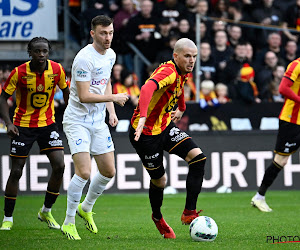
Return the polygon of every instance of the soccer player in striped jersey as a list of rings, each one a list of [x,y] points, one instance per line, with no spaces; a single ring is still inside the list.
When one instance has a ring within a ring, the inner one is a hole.
[[[251,205],[258,208],[261,212],[271,212],[272,210],[266,202],[265,197],[266,192],[276,178],[279,173],[284,167],[286,165],[291,154],[295,153],[300,146],[300,77],[300,58],[297,58],[288,65],[279,87],[279,92],[285,97],[285,101],[279,116],[279,127],[275,149],[274,151],[275,155],[273,161],[266,170],[261,184],[257,192],[251,201]]]
[[[166,185],[166,176],[163,164],[163,150],[177,155],[189,163],[189,170],[186,182],[186,189],[187,193],[185,207],[181,217],[182,224],[190,224],[193,219],[199,216],[199,212],[196,212],[196,203],[202,186],[206,157],[188,134],[175,126],[174,122],[180,120],[186,108],[184,97],[184,85],[187,80],[187,74],[193,71],[198,51],[194,42],[186,38],[182,38],[176,42],[173,52],[174,59],[160,65],[152,74],[142,87],[138,105],[134,112],[131,122],[131,126],[129,135],[131,143],[135,149],[151,178],[150,184],[149,195],[150,202],[152,209],[152,218],[161,235],[165,238],[176,238],[174,231],[165,221],[162,215],[161,210],[163,199],[163,191]],[[178,104],[178,108],[173,110],[176,104]]]
[[[50,42],[45,37],[34,37],[28,44],[27,51],[32,60],[25,63],[15,68],[11,73],[5,84],[0,97],[0,109],[2,117],[6,124],[7,128],[7,133],[11,140],[11,146],[10,155],[12,164],[10,173],[5,190],[4,212],[4,217],[1,230],[10,230],[13,225],[13,213],[17,196],[19,183],[26,160],[33,143],[37,141],[41,154],[46,154],[50,161],[52,168],[52,173],[48,185],[43,206],[38,213],[38,218],[47,223],[49,228],[56,229],[60,229],[60,227],[51,214],[51,208],[58,197],[64,170],[64,154],[62,141],[60,138],[55,120],[54,104],[53,100],[57,85],[63,92],[64,100],[67,104],[69,95],[69,89],[67,85],[65,72],[61,64],[55,62],[48,59],[51,48]],[[9,115],[9,109],[7,104],[7,100],[16,90],[16,107],[12,123]]]

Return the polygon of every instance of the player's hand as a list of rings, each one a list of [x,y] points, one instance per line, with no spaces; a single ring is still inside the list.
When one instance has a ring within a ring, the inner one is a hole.
[[[171,112],[171,117],[172,121],[176,123],[177,122],[182,118],[184,112],[181,111],[177,108],[176,110]]]
[[[115,103],[123,107],[124,106],[126,102],[129,98],[126,93],[120,93],[112,95],[114,96],[114,103]]]
[[[134,132],[135,136],[134,140],[137,141],[139,140],[141,134],[144,127],[145,121],[146,123],[146,117],[141,117],[139,120],[136,130],[135,134]]]
[[[19,131],[17,127],[11,123],[12,124],[7,125],[7,135],[11,138],[16,137],[14,136],[19,136]]]
[[[109,124],[113,127],[115,127],[118,123],[118,119],[116,115],[117,114],[110,114],[109,117]]]

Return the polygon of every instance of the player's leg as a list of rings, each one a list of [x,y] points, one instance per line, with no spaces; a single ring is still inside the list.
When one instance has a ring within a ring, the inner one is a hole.
[[[86,228],[90,231],[94,233],[99,232],[93,218],[93,214],[92,210],[95,203],[98,197],[102,194],[106,187],[109,181],[114,177],[115,173],[114,145],[112,139],[108,126],[105,124],[101,124],[100,129],[92,129],[91,146],[91,153],[94,157],[99,171],[95,175],[92,179],[86,196],[83,202],[78,206],[77,213],[85,220]]]
[[[80,202],[83,190],[90,176],[91,170],[91,159],[89,151],[90,151],[90,134],[89,130],[82,126],[77,124],[64,124],[64,131],[67,137],[69,146],[72,156],[75,169],[75,173],[72,178],[69,185],[67,192],[67,207],[66,216],[63,225],[61,226],[61,230],[69,239],[74,240],[79,240],[81,239],[77,232],[75,224],[75,217],[77,208]]]
[[[42,221],[47,223],[50,229],[60,229],[60,227],[53,217],[51,211],[52,206],[55,202],[59,194],[59,190],[61,185],[64,171],[64,159],[63,144],[59,134],[58,129],[55,123],[54,124],[36,129],[37,137],[37,142],[40,148],[40,154],[46,154],[50,162],[52,168],[52,172],[50,177],[45,195],[44,203],[42,207],[38,213],[38,218]]]
[[[167,224],[162,215],[161,210],[162,205],[163,201],[163,195],[164,189],[166,185],[166,178],[165,171],[163,165],[163,148],[162,137],[161,135],[153,136],[147,136],[142,134],[138,142],[134,141],[134,130],[132,127],[130,130],[129,136],[131,143],[135,149],[143,163],[143,164],[150,176],[149,198],[152,210],[152,219],[160,233],[165,238],[177,238],[172,228]]]
[[[268,189],[272,184],[277,177],[279,173],[283,168],[286,164],[289,158],[289,155],[283,155],[275,154],[274,160],[272,162],[266,170],[261,184],[256,195],[252,198],[251,203],[252,206],[257,207],[260,211],[265,212],[271,212],[272,210],[267,204],[265,199],[265,195]]]
[[[19,131],[19,135],[14,137],[11,141],[11,148],[10,152],[11,160],[11,168],[10,175],[7,182],[5,193],[5,200],[4,204],[5,208],[4,209],[5,211],[3,223],[1,229],[4,230],[10,230],[13,224],[13,219],[12,215],[14,210],[17,195],[19,187],[19,180],[22,175],[23,168],[30,150],[33,144],[36,139],[35,129],[21,127],[17,126]]]
[[[151,172],[151,177],[149,191],[149,198],[152,210],[152,219],[154,222],[161,235],[163,235],[165,239],[166,238],[176,238],[176,236],[172,228],[167,224],[162,215],[161,210],[162,205],[163,201],[163,192],[166,185],[166,181],[167,181],[163,166],[161,164],[160,170],[155,170],[156,173],[148,171],[149,175]],[[156,174],[156,176],[162,175],[158,173],[163,173],[163,176],[157,179],[154,179]]]
[[[38,213],[38,218],[42,221],[46,222],[47,223],[49,228],[52,229],[60,229],[59,225],[52,216],[51,209],[57,198],[59,194],[59,190],[61,185],[64,171],[64,154],[62,150],[56,150],[47,153],[50,163],[52,167],[52,171],[48,184],[47,191],[46,191],[44,203],[42,207]]]
[[[272,210],[266,202],[265,195],[267,191],[277,177],[279,173],[287,163],[290,155],[295,152],[299,148],[300,144],[300,125],[294,124],[280,120],[279,121],[279,128],[274,153],[275,151],[275,156],[273,161],[266,170],[260,187],[258,191],[255,195],[251,200],[251,205],[258,208],[261,212],[271,212]]]
[[[186,199],[185,208],[181,217],[182,224],[190,224],[192,220],[199,216],[199,212],[196,211],[196,207],[198,196],[201,191],[204,174],[204,169],[206,160],[206,156],[202,152],[201,150],[186,132],[182,131],[178,128],[172,123],[171,123],[164,133],[164,138],[165,150],[172,154],[176,154],[183,159],[189,164],[189,169],[186,181]]]
[[[72,178],[69,185],[67,192],[67,207],[66,216],[63,224],[61,227],[62,232],[70,239],[75,240],[79,240],[81,239],[77,232],[75,224],[75,217],[77,208],[80,203],[81,196],[84,188],[90,176],[91,168],[91,161],[90,154],[86,152],[82,152],[72,155],[75,169],[75,173]]]
[[[86,228],[90,231],[94,233],[99,232],[93,218],[93,214],[92,210],[95,203],[99,196],[102,194],[110,180],[114,177],[115,173],[115,167],[114,152],[112,151],[107,153],[99,155],[94,156],[96,162],[99,170],[92,179],[86,196],[83,202],[78,206],[77,213],[81,217],[85,220]]]
[[[190,151],[185,159],[189,165],[189,169],[186,181],[186,194],[187,192],[186,199],[185,208],[182,215],[181,220],[183,224],[191,224],[192,220],[196,218],[201,210],[198,213],[196,210],[198,195],[200,194],[202,186],[204,174],[204,169],[206,160],[206,156],[202,152],[200,148],[195,148]]]
[[[12,228],[13,224],[13,213],[15,206],[18,191],[19,187],[19,179],[21,178],[22,174],[23,168],[25,164],[27,157],[19,158],[15,157],[11,157],[12,166],[11,169],[10,173],[6,186],[5,192],[4,209],[4,217],[2,225],[0,229],[1,230],[9,230]]]

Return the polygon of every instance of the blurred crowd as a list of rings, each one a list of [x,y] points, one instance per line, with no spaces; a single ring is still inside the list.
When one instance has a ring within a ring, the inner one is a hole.
[[[69,0],[70,13],[80,21],[80,33],[76,22],[71,21],[70,25],[72,37],[81,47],[91,42],[90,33],[90,22],[94,16],[104,14],[113,18],[115,31],[112,46],[117,55],[117,62],[113,68],[112,77],[113,93],[127,92],[130,97],[130,104],[136,107],[141,87],[156,67],[161,63],[172,59],[172,52],[176,41],[184,36],[196,42],[196,14],[199,13],[201,18],[200,29],[200,45],[199,49],[200,71],[191,73],[185,87],[185,101],[191,101],[196,100],[196,90],[195,83],[196,75],[200,76],[200,91],[199,96],[201,108],[205,109],[226,103],[239,101],[247,103],[272,102],[284,102],[283,98],[278,91],[279,84],[287,66],[291,61],[299,57],[299,51],[298,41],[300,26],[300,0],[145,0],[90,0],[86,1],[74,0]],[[147,65],[142,61],[138,62],[138,72],[134,72],[134,54],[127,42],[134,44],[151,64]],[[8,65],[4,65],[0,70],[0,76],[2,87],[12,68]],[[56,106],[63,105],[62,93],[57,92],[56,99]],[[66,69],[68,76],[70,69]]]
[[[283,102],[283,98],[278,91],[280,81],[288,64],[299,56],[298,37],[298,30],[300,30],[300,0],[168,0],[96,0],[87,2],[85,11],[78,14],[82,24],[81,41],[90,42],[89,25],[92,17],[99,14],[110,15],[114,20],[115,33],[112,47],[117,53],[117,63],[113,70],[113,82],[115,92],[126,90],[132,96],[132,103],[136,103],[135,99],[138,94],[137,88],[140,88],[156,66],[163,62],[172,59],[172,52],[175,42],[182,37],[187,37],[196,42],[196,13],[201,14],[200,33],[200,72],[193,72],[190,76],[185,91],[185,101],[196,100],[195,75],[200,75],[200,106],[205,109],[211,106],[216,106],[228,102],[240,101],[248,103],[259,102]],[[138,72],[134,72],[134,53],[128,46],[128,42],[134,44],[150,62],[148,66],[141,60],[138,64]],[[124,78],[128,73],[130,80]]]

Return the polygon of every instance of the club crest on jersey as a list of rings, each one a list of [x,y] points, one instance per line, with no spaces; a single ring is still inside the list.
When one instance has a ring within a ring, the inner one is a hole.
[[[37,87],[37,90],[40,92],[44,90],[44,86],[41,84],[40,83]]]

